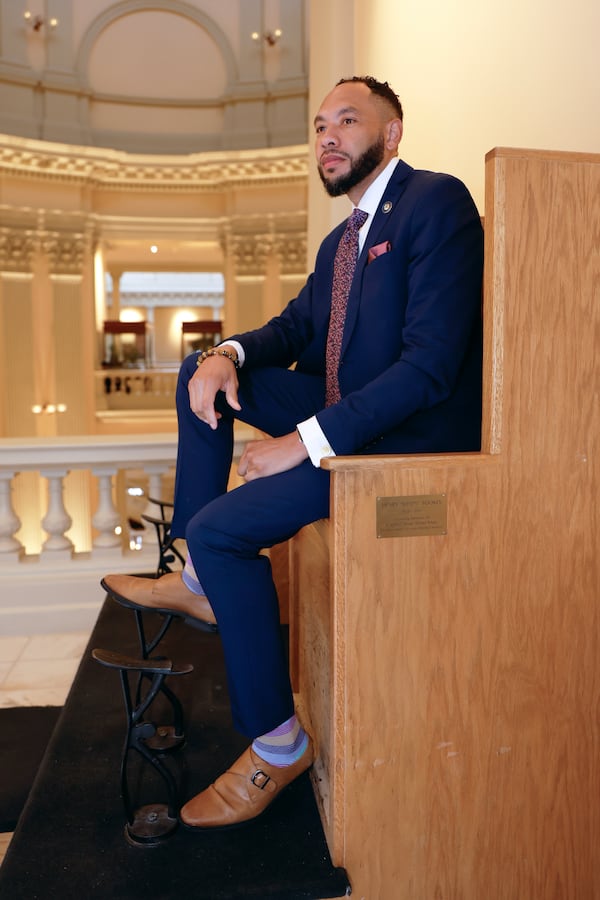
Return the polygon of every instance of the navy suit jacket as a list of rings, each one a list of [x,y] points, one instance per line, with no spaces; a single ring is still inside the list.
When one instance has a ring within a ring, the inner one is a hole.
[[[452,176],[413,169],[400,159],[385,191],[358,261],[348,302],[339,372],[341,402],[316,412],[318,420],[335,453],[446,452],[480,449],[481,403],[481,299],[484,237],[478,212],[464,184]],[[246,366],[296,366],[297,370],[325,377],[325,352],[331,301],[334,255],[345,225],[344,221],[325,238],[318,252],[314,271],[298,296],[278,316],[259,329],[235,337],[244,347]],[[382,244],[389,249],[369,261],[369,248]]]

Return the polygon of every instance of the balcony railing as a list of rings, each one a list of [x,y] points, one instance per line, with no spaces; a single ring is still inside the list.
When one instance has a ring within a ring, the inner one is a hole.
[[[97,582],[107,571],[147,573],[156,570],[158,553],[154,530],[144,524],[140,515],[147,511],[156,516],[157,509],[148,502],[151,497],[167,499],[171,497],[177,442],[176,435],[158,434],[129,436],[90,436],[38,439],[0,439],[0,634],[22,634],[72,630],[92,624],[104,596]],[[234,457],[239,458],[246,440],[254,434],[243,426],[236,434]],[[126,489],[133,484],[141,497],[131,502]]]
[[[101,415],[103,411],[113,411],[174,410],[175,402],[175,392],[179,366],[175,365],[171,368],[108,368],[95,371],[96,410]]]

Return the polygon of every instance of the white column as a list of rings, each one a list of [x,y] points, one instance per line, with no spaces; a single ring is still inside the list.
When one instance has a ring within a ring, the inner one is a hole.
[[[23,550],[23,546],[13,535],[19,530],[21,523],[14,510],[12,504],[12,479],[17,473],[3,470],[0,474],[0,553],[8,553],[17,555]]]
[[[121,537],[114,531],[120,523],[119,514],[113,502],[112,483],[112,478],[117,472],[116,467],[96,467],[92,469],[93,473],[98,479],[98,492],[99,496],[97,509],[92,519],[92,525],[99,532],[93,539],[93,549],[103,549],[115,547],[121,545]]]
[[[42,546],[42,552],[72,551],[73,545],[65,533],[72,526],[72,520],[65,508],[63,497],[63,480],[69,471],[65,469],[40,470],[40,474],[48,480],[48,511],[42,522],[43,529],[48,533],[48,537]]]
[[[161,465],[145,464],[144,469],[149,478],[148,493],[148,497],[157,500],[172,498],[162,498],[162,475],[169,471],[170,466],[166,465]],[[155,517],[160,517],[160,510],[156,505],[148,501],[144,510],[144,514]]]

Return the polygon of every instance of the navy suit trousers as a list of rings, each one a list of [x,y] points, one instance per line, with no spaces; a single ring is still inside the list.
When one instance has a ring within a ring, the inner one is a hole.
[[[265,368],[239,372],[241,413],[229,408],[222,393],[217,396],[217,408],[223,414],[215,431],[201,421],[190,410],[187,384],[197,368],[195,353],[183,360],[177,390],[179,437],[172,536],[185,537],[195,570],[217,618],[224,650],[234,726],[250,738],[266,733],[288,719],[294,711],[286,652],[281,637],[278,600],[268,557],[261,551],[288,539],[306,524],[329,515],[329,473],[315,467],[309,460],[287,472],[251,481],[227,492],[233,449],[234,417],[275,437],[285,435],[324,406],[324,379],[283,369]]]

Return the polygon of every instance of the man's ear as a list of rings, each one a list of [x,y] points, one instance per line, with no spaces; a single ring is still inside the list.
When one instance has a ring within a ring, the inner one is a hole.
[[[401,140],[403,132],[403,125],[402,120],[398,118],[394,118],[386,124],[386,148],[389,150],[395,150],[399,144]]]

